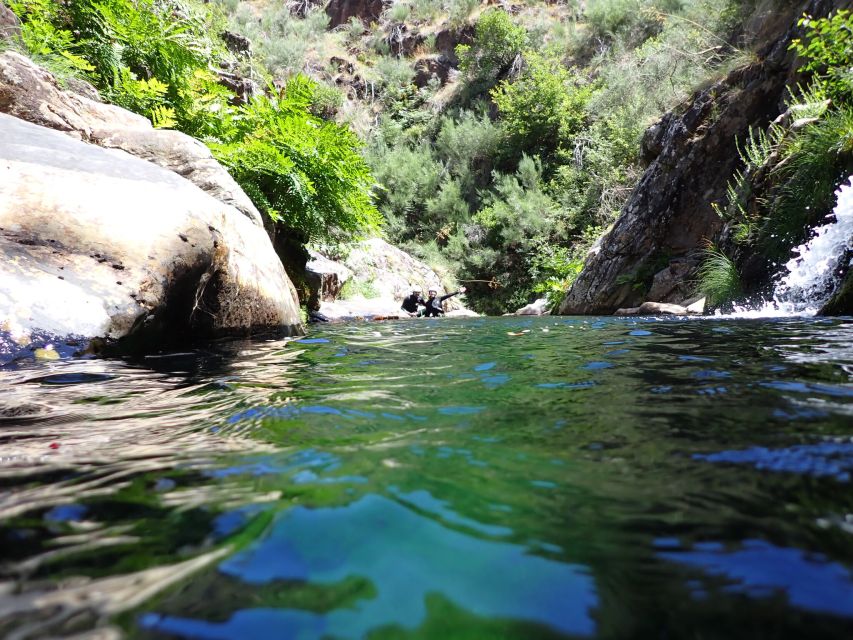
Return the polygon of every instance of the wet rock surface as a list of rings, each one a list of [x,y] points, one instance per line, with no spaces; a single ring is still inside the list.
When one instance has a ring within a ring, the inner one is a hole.
[[[59,132],[0,114],[0,245],[0,319],[24,333],[40,330],[59,336],[75,335],[140,341],[141,348],[159,341],[268,330],[298,331],[300,320],[296,296],[263,228],[174,173],[121,151],[83,143]]]

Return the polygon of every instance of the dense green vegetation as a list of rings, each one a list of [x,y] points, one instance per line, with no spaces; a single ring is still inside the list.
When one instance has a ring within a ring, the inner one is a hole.
[[[515,308],[544,293],[557,300],[574,279],[591,244],[611,224],[640,175],[639,151],[641,135],[645,128],[699,85],[720,75],[744,56],[735,45],[745,3],[693,1],[588,2],[585,16],[574,6],[523,5],[512,16],[500,9],[486,9],[469,17],[475,26],[471,43],[456,47],[460,74],[443,87],[435,81],[416,90],[386,87],[377,124],[368,129],[368,161],[380,186],[378,202],[392,240],[429,261],[445,265],[462,281],[470,281],[469,297],[480,310],[495,313]],[[373,55],[365,41],[355,57],[369,61]],[[420,59],[434,55],[426,39]]]
[[[835,190],[853,171],[853,80],[850,73],[853,63],[853,17],[849,11],[840,11],[826,18],[816,19],[806,16],[800,22],[807,35],[791,44],[802,61],[802,70],[808,74],[808,82],[790,94],[786,117],[763,130],[752,131],[740,149],[743,168],[734,175],[728,188],[728,203],[718,211],[728,225],[722,249],[709,254],[700,271],[700,290],[708,294],[716,306],[735,301],[744,293],[755,293],[789,256],[790,249],[806,239],[809,230],[833,208]],[[749,263],[752,272],[740,274]]]
[[[750,59],[740,39],[743,19],[753,9],[751,0],[593,0],[552,5],[530,2],[507,11],[468,0],[404,0],[392,3],[376,23],[367,24],[355,17],[333,30],[321,5],[237,1],[84,0],[62,4],[49,0],[14,0],[8,4],[23,19],[26,51],[64,77],[74,75],[91,81],[106,99],[149,117],[155,126],[176,128],[205,141],[262,211],[301,241],[343,242],[381,228],[389,239],[469,287],[469,299],[481,312],[504,312],[545,294],[556,302],[576,276],[591,245],[613,221],[641,174],[640,139],[646,127],[697,89]],[[732,179],[728,204],[720,208],[728,230],[699,273],[699,286],[721,304],[751,286],[739,271],[756,252],[767,257],[766,272],[803,236],[816,211],[824,211],[850,162],[852,136],[850,13],[842,11],[824,20],[802,19],[807,36],[793,44],[811,81],[790,96],[795,129],[783,123],[753,133],[741,146],[744,168]],[[251,79],[267,90],[245,106],[219,80],[221,68]],[[252,38],[252,52],[231,52],[218,36],[227,28]]]

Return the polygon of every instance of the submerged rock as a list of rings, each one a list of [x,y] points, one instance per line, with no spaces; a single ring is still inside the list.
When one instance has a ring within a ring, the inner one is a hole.
[[[142,347],[155,346],[161,341],[272,329],[296,332],[300,330],[299,302],[263,228],[173,172],[118,150],[101,148],[0,113],[0,293],[0,319],[27,332],[37,329],[57,334],[118,339],[139,338]]]

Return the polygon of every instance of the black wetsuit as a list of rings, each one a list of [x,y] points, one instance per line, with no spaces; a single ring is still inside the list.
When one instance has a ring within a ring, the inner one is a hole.
[[[450,293],[443,296],[430,298],[424,302],[426,308],[422,314],[427,317],[433,316],[437,317],[444,314],[444,310],[442,304],[443,301],[459,293],[457,290],[456,292]]]
[[[426,303],[423,298],[419,295],[412,294],[403,299],[402,309],[410,313],[417,313],[419,305],[425,305]]]

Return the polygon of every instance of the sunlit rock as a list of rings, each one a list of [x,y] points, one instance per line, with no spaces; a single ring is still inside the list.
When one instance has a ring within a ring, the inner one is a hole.
[[[300,319],[295,293],[264,229],[173,172],[122,152],[83,143],[59,132],[0,113],[0,278],[0,320],[24,332],[39,329],[57,334],[107,338],[150,337],[153,342],[270,329],[298,330]]]
[[[260,213],[236,182],[212,156],[210,151],[203,143],[177,131],[153,128],[148,119],[116,106],[108,105],[61,88],[53,75],[27,58],[11,50],[0,54],[0,113],[5,113],[29,122],[61,131],[78,139],[104,147],[120,149],[170,170],[192,182],[218,200],[233,207],[260,226],[263,222]]]
[[[541,298],[517,310],[514,315],[531,315],[535,316],[548,315],[549,311],[548,298]]]

